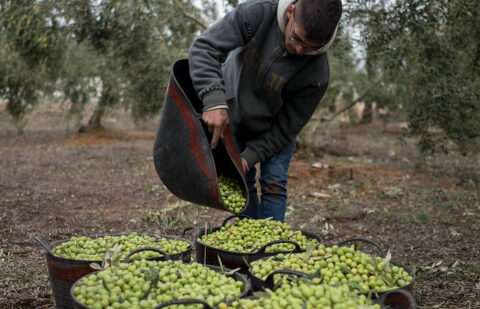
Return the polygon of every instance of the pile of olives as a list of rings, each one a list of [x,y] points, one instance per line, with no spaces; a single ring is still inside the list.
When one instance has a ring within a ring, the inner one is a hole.
[[[401,267],[393,265],[386,259],[376,256],[371,256],[355,249],[353,245],[350,247],[341,247],[337,246],[327,247],[320,245],[310,253],[288,254],[281,254],[265,259],[252,262],[250,270],[255,276],[264,279],[273,271],[280,269],[290,269],[321,277],[324,283],[331,284],[341,283],[347,284],[359,293],[377,292],[381,292],[406,286],[414,280],[407,271]]]
[[[139,235],[138,233],[134,232],[130,234],[118,236],[105,236],[96,238],[82,237],[71,237],[69,241],[61,243],[53,248],[53,253],[60,257],[77,260],[99,261],[103,260],[106,252],[119,245],[120,250],[117,258],[122,259],[130,252],[138,248],[147,247],[151,247],[159,249],[169,254],[174,254],[183,252],[189,249],[191,245],[187,242],[179,240],[160,237],[153,237],[146,234]],[[151,258],[160,257],[162,254],[152,251],[142,251],[131,257],[134,258]]]
[[[310,309],[317,308],[354,309],[380,309],[381,305],[373,304],[372,300],[363,295],[358,295],[346,285],[330,286],[331,285],[320,284],[320,279],[314,279],[314,284],[298,282],[287,283],[283,284],[273,292],[264,297],[256,299],[242,299],[232,303],[232,308],[245,309],[278,309],[282,308],[302,309],[306,308]],[[224,309],[229,306],[223,305]]]
[[[236,223],[232,224],[228,223],[215,232],[201,236],[198,241],[204,244],[220,249],[237,252],[255,252],[267,243],[278,240],[289,240],[298,243],[301,249],[305,250],[308,244],[314,245],[319,242],[315,239],[307,240],[307,237],[300,231],[295,231],[285,223],[266,219],[249,219],[247,218],[239,220],[237,217]],[[287,252],[295,249],[295,245],[286,243],[281,243],[268,246],[265,252]]]
[[[184,264],[179,261],[158,261],[136,260],[131,263],[122,263],[82,278],[74,284],[73,293],[77,301],[94,309],[109,308],[153,308],[162,303],[176,299],[194,298],[204,300],[212,307],[226,301],[235,299],[241,295],[243,287],[243,283],[209,268],[197,263]],[[189,308],[203,308],[202,304],[190,305]],[[175,305],[168,308],[179,308],[180,306]]]
[[[243,197],[243,193],[240,185],[237,180],[225,177],[226,176],[220,176],[219,178],[220,192],[222,200],[228,209],[234,213],[240,213],[245,206],[247,200]]]

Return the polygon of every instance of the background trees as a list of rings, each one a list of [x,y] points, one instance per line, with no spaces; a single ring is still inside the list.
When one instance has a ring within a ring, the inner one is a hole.
[[[0,4],[0,98],[7,101],[6,109],[11,116],[18,129],[22,130],[24,125],[23,118],[26,112],[34,107],[40,96],[50,93],[55,89],[54,85],[57,78],[59,78],[60,69],[66,46],[60,34],[60,28],[55,7],[53,3],[41,1],[13,1],[2,0]]]
[[[43,0],[1,1],[0,6],[0,99],[7,101],[6,110],[20,129],[24,123],[24,115],[33,108],[40,98],[45,98],[54,93],[65,101],[72,115],[83,115],[85,104],[97,100],[96,106],[87,123],[82,123],[82,129],[101,128],[103,116],[112,108],[121,106],[129,110],[136,121],[157,113],[161,108],[171,65],[174,60],[186,56],[189,45],[198,34],[216,19],[216,1],[204,0],[200,3],[187,0],[145,0],[123,1],[68,0],[64,1]],[[371,122],[376,108],[383,108],[392,118],[406,120],[410,126],[408,132],[419,137],[419,149],[426,151],[445,149],[452,140],[465,152],[472,150],[480,131],[479,107],[480,25],[480,4],[474,0],[408,0],[404,1],[368,0],[345,0],[344,13],[338,37],[331,52],[332,82],[323,103],[322,120],[335,118],[359,102],[364,103],[363,116],[357,122]],[[223,1],[224,10],[228,10],[237,5],[238,1]]]
[[[361,27],[361,41],[366,51],[365,60],[368,79],[379,79],[381,88],[366,99],[377,103],[405,116],[409,124],[410,133],[420,136],[419,147],[422,151],[434,151],[447,145],[447,140],[451,140],[461,147],[464,151],[476,141],[480,127],[479,108],[479,55],[478,42],[480,6],[478,2],[469,0],[453,1],[419,0],[395,1],[347,1],[347,17]]]
[[[201,11],[188,2],[161,0],[107,1],[65,0],[64,14],[74,44],[89,46],[91,53],[82,53],[83,61],[92,57],[96,59],[95,63],[96,75],[84,71],[85,77],[95,77],[99,80],[100,94],[97,106],[85,129],[101,127],[101,119],[108,110],[120,103],[130,109],[135,121],[159,111],[162,105],[166,82],[169,77],[169,67],[175,58],[185,57],[189,45],[201,27],[200,17],[196,17]],[[83,87],[83,98],[88,96],[89,90]],[[71,102],[82,105],[85,101]],[[69,78],[78,80],[78,75]],[[71,80],[68,85],[76,85]]]

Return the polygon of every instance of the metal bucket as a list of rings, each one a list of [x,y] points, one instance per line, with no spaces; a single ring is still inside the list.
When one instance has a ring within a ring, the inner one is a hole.
[[[49,277],[55,301],[56,308],[63,309],[69,309],[73,308],[73,301],[71,297],[70,290],[74,282],[78,280],[78,279],[95,271],[90,265],[92,263],[97,263],[101,265],[102,261],[97,261],[77,260],[60,257],[54,254],[51,248],[53,248],[58,245],[69,240],[62,240],[54,242],[50,245],[41,236],[36,236],[35,238],[42,246],[46,252],[46,260]],[[163,238],[181,240],[191,244],[188,250],[169,256],[170,259],[177,260],[181,260],[185,262],[190,262],[191,258],[191,254],[193,247],[191,242],[185,239],[164,235]],[[152,260],[165,260],[167,255],[166,255],[151,259]],[[129,255],[130,255],[139,251],[139,249],[131,251]],[[97,236],[91,238],[99,238],[107,235]],[[110,235],[108,236],[121,236],[122,234]],[[153,234],[148,236],[156,237]],[[139,248],[143,250],[147,248]]]
[[[153,152],[154,165],[161,180],[170,191],[179,198],[193,203],[231,212],[224,203],[219,192],[218,177],[221,175],[238,181],[242,189],[243,196],[248,206],[249,195],[237,147],[229,127],[224,131],[224,138],[220,139],[216,149],[212,150],[210,146],[211,136],[201,119],[202,113],[202,104],[193,87],[189,72],[188,59],[181,59],[174,63],[172,69],[161,117],[155,140]]]
[[[160,304],[153,309],[155,309],[167,307],[176,304],[203,304],[205,309],[211,309],[212,307],[208,305],[205,301],[198,299],[176,299],[178,300],[173,300]],[[241,281],[243,284],[243,292],[237,297],[240,298],[245,297],[250,291],[250,284],[247,278],[243,275],[237,272],[235,272],[229,276],[234,278],[237,281]],[[73,301],[74,306],[72,307],[75,309],[93,309],[86,305],[79,302],[74,295],[74,289],[77,283],[75,282],[70,289],[70,296]],[[205,266],[218,272],[223,271],[229,273],[231,270],[227,268],[223,268],[219,266],[213,265],[205,265]],[[227,303],[230,303],[234,300],[226,300]]]
[[[248,264],[252,261],[277,254],[282,252],[269,253],[265,251],[267,248],[275,244],[284,243],[292,244],[296,247],[294,250],[289,252],[298,253],[306,251],[300,248],[297,242],[286,240],[279,240],[270,242],[261,247],[255,252],[237,252],[216,248],[199,242],[198,238],[202,236],[206,233],[209,234],[217,231],[227,223],[230,219],[238,217],[239,218],[250,218],[243,215],[234,215],[225,219],[220,227],[213,228],[206,231],[201,229],[197,229],[194,245],[195,246],[196,260],[199,263],[218,265],[220,264],[219,260],[220,258],[222,264],[229,268],[234,269],[240,268],[240,272],[246,273],[248,269]],[[323,241],[321,237],[315,234],[301,230],[302,234],[308,238],[306,239],[316,239],[320,244]],[[181,234],[184,235],[188,228]]]

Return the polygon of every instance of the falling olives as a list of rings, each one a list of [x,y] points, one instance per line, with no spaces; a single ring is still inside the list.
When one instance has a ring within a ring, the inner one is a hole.
[[[243,195],[241,187],[237,180],[223,176],[219,177],[220,192],[222,200],[227,208],[234,213],[240,213],[245,206],[246,200]]]

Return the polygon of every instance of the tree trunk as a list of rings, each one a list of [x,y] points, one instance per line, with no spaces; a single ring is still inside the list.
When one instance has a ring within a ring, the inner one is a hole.
[[[17,135],[23,135],[26,124],[25,113],[26,115],[27,105],[22,103],[26,101],[22,99],[21,92],[19,87],[13,87],[7,94],[7,98],[8,102],[6,108],[13,120],[13,124],[14,124],[17,130]]]
[[[363,112],[362,111],[362,116],[359,123],[362,124],[368,124],[372,123],[373,117],[373,110],[372,103],[370,102],[365,102],[365,106]]]
[[[115,89],[111,84],[112,81],[106,79],[102,79],[102,94],[99,100],[95,110],[88,122],[88,124],[79,128],[79,133],[90,131],[104,130],[104,127],[102,125],[102,119],[106,112],[108,108],[112,108],[119,101],[119,97]]]
[[[90,118],[87,125],[84,125],[79,128],[78,132],[81,133],[92,131],[103,130],[104,128],[101,123],[103,117],[105,113],[105,109],[101,106],[101,102],[99,102],[94,112]]]

